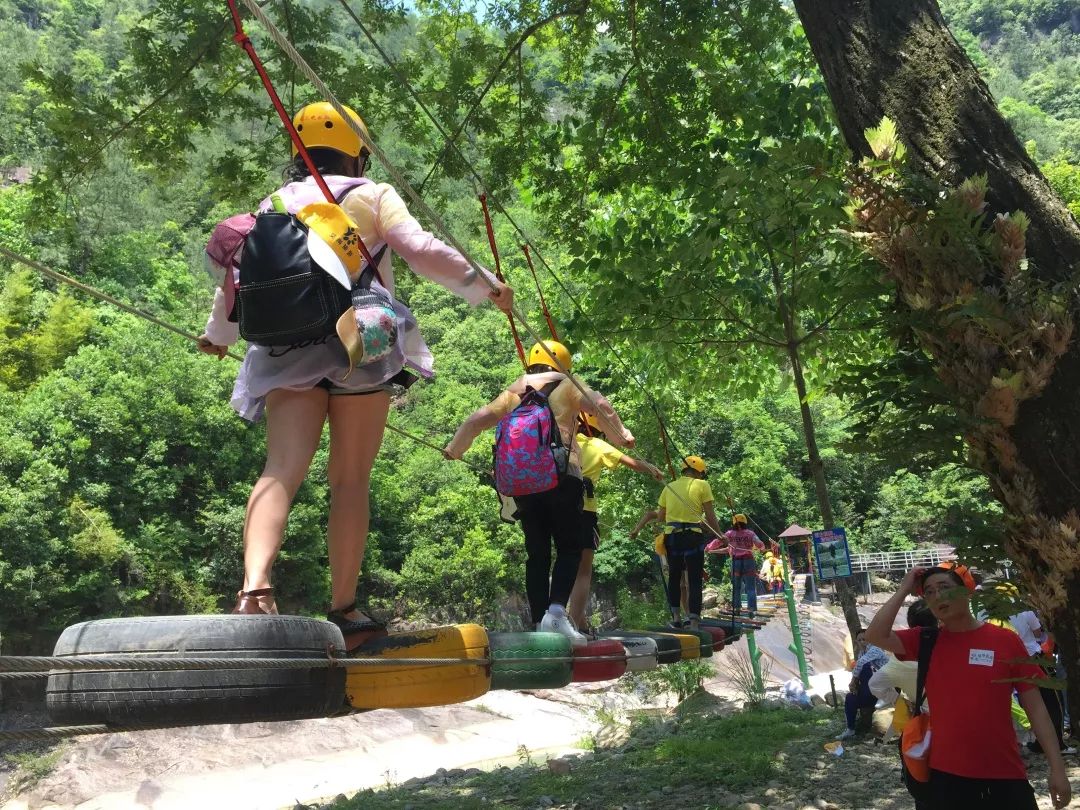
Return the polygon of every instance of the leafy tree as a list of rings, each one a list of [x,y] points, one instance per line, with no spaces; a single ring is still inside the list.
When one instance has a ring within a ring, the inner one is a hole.
[[[1050,187],[996,108],[974,68],[945,27],[936,2],[925,0],[887,7],[796,0],[796,6],[825,76],[846,141],[857,155],[900,162],[903,147],[875,127],[883,114],[895,121],[900,142],[908,148],[911,172],[898,181],[879,175],[860,186],[859,226],[875,234],[875,254],[895,279],[905,306],[917,315],[912,341],[924,351],[957,412],[968,421],[964,434],[975,463],[988,474],[996,496],[1007,506],[1011,518],[1007,546],[1041,614],[1054,626],[1073,680],[1080,678],[1080,616],[1075,608],[1080,590],[1080,556],[1076,544],[1078,505],[1073,481],[1080,477],[1080,459],[1069,440],[1080,417],[1074,391],[1080,344],[1071,333],[1076,301],[1054,296],[1058,283],[1074,284],[1080,245],[1080,227]],[[889,54],[895,31],[908,31],[906,58],[898,72]],[[954,65],[949,84],[940,83],[940,64]],[[947,196],[933,196],[941,183],[953,189]],[[984,224],[983,215],[1002,216]]]

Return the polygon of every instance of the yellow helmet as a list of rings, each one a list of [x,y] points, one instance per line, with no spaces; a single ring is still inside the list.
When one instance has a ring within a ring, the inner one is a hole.
[[[358,157],[363,147],[361,139],[332,105],[328,102],[315,102],[304,107],[295,114],[293,124],[306,148],[331,148],[352,157]],[[368,130],[362,118],[348,106],[344,109],[367,136]],[[297,150],[293,143],[291,155],[296,156]]]
[[[654,538],[654,552],[659,556],[667,556],[666,543],[666,535],[662,533],[656,535]]]
[[[733,523],[738,524],[736,523],[741,523],[745,524],[748,522],[745,514],[738,513],[733,516]]]
[[[570,352],[563,343],[553,340],[546,340],[535,344],[530,350],[528,357],[528,366],[543,365],[555,370],[570,370],[572,363]],[[551,355],[556,358],[563,368],[559,369]]]
[[[603,432],[603,429],[598,418],[595,414],[590,414],[582,411],[581,415],[586,424],[595,431]]]
[[[693,455],[685,457],[684,462],[685,466],[699,473],[705,474],[706,470],[706,463],[700,456]]]

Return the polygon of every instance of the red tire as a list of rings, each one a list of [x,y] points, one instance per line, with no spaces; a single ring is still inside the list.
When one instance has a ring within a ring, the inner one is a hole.
[[[623,656],[616,660],[575,660],[573,665],[572,682],[590,682],[610,680],[620,678],[627,670],[626,651],[621,642],[611,639],[597,639],[589,642],[587,646],[573,647],[573,655],[575,659],[584,659],[596,657]]]
[[[725,645],[726,633],[722,628],[716,627],[702,626],[700,629],[711,634],[713,637],[713,649],[715,653],[722,650]]]

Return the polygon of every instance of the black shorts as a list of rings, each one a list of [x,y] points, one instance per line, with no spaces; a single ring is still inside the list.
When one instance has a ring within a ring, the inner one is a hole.
[[[317,382],[314,387],[324,389],[332,396],[360,396],[381,393],[385,391],[393,392],[397,388],[407,389],[419,378],[404,369],[383,383],[377,384],[368,389],[352,390],[338,386],[336,382],[328,378],[324,378]]]
[[[928,806],[937,810],[1038,810],[1038,804],[1031,784],[1024,779],[977,779],[961,777],[933,769],[929,783],[931,798]]]
[[[598,514],[594,511],[582,511],[583,526],[582,537],[582,551],[593,551],[597,550],[599,546],[598,523]]]

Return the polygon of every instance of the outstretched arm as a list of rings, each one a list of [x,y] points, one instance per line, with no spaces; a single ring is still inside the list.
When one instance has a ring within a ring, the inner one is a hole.
[[[450,459],[460,459],[471,446],[473,442],[484,430],[494,427],[504,415],[514,408],[521,398],[509,391],[505,391],[490,403],[474,411],[457,430],[453,438],[443,450],[443,455]]]
[[[658,468],[646,461],[623,454],[620,459],[620,463],[641,474],[651,477],[657,481],[663,481],[664,477],[662,472]]]
[[[634,528],[630,531],[629,536],[631,538],[635,538],[644,527],[660,518],[660,511],[646,510]]]

